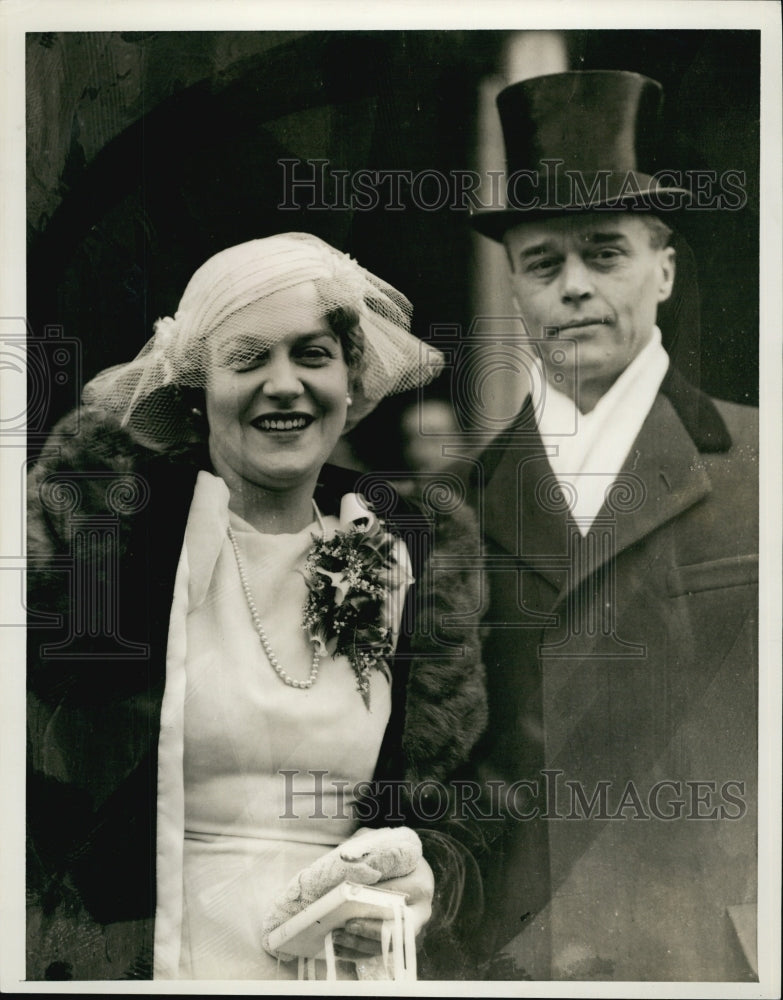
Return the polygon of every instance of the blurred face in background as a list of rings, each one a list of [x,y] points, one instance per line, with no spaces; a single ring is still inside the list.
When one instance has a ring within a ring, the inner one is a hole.
[[[433,399],[424,400],[420,404],[411,405],[403,413],[400,424],[403,444],[403,455],[409,470],[416,472],[430,472],[437,471],[451,463],[452,459],[443,455],[443,445],[454,442],[454,436],[459,430],[450,404],[444,400]]]

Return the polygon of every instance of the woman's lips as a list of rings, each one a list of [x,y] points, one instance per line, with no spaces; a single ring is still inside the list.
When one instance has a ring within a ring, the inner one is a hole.
[[[258,416],[251,421],[251,425],[258,430],[266,432],[296,432],[306,429],[315,419],[313,415],[304,413],[283,413],[277,412]]]

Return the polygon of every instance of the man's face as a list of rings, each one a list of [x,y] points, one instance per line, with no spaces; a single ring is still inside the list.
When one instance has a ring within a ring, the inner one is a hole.
[[[538,341],[547,373],[554,368],[552,358],[560,338],[576,340],[575,362],[576,370],[577,401],[584,411],[589,410],[650,340],[656,319],[658,304],[670,296],[674,278],[674,249],[655,249],[651,242],[651,232],[641,218],[619,212],[591,212],[578,215],[526,222],[509,229],[504,237],[512,268],[512,282],[517,305],[530,337]],[[571,352],[559,352],[557,357],[571,359]]]

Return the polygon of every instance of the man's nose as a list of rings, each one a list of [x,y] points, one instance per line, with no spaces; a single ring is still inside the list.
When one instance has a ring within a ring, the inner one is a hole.
[[[275,398],[295,398],[303,392],[303,386],[296,366],[288,356],[273,356],[264,367],[262,389],[267,396]]]
[[[561,284],[561,294],[564,302],[576,303],[590,298],[594,292],[593,274],[579,255],[569,255],[564,262],[560,276]]]

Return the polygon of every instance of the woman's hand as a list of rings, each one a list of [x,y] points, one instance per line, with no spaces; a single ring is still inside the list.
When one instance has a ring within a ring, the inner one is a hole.
[[[434,888],[434,877],[428,862],[422,858],[414,870],[409,875],[388,879],[377,883],[378,887],[406,893],[409,913],[415,936],[419,934],[431,917]],[[332,932],[336,958],[358,959],[381,954],[381,933],[382,921],[378,919],[354,918],[346,923],[345,928]]]

